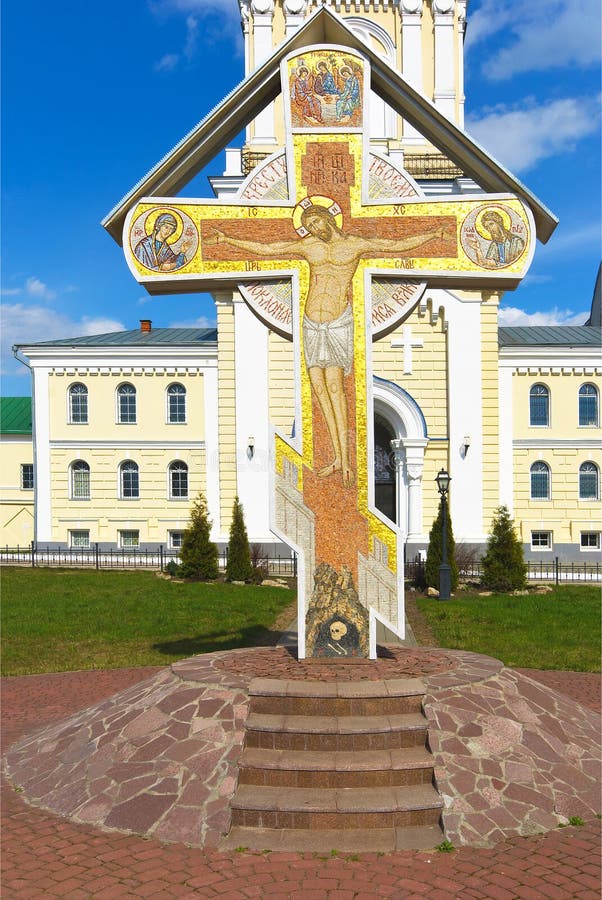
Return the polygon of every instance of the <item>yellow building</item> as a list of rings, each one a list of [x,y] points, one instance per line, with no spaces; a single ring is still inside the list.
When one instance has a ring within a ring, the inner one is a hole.
[[[219,270],[209,287],[216,301],[217,330],[153,328],[146,320],[140,330],[19,347],[32,369],[35,401],[36,541],[60,545],[176,546],[197,490],[206,492],[216,541],[226,543],[234,496],[243,502],[250,540],[272,550],[279,548],[269,527],[274,427],[289,435],[298,427],[301,405],[295,379],[295,349],[281,324],[292,304],[286,283],[271,283],[269,298],[262,295],[267,282],[220,283]],[[498,329],[498,309],[502,290],[518,282],[503,278],[505,262],[490,245],[491,287],[436,279],[422,286],[391,329],[381,328],[369,352],[372,389],[368,393],[368,478],[375,507],[398,524],[407,559],[424,552],[439,500],[435,477],[442,467],[451,474],[450,504],[456,542],[483,548],[495,508],[505,503],[513,513],[528,558],[558,553],[564,559],[591,560],[600,547],[600,304],[587,327],[568,329]],[[177,193],[244,127],[243,150],[226,147],[226,172],[209,179],[216,198],[251,205],[284,203],[289,185],[290,136],[284,133],[286,98],[279,91],[279,68],[307,45],[349,48],[363,59],[372,74],[368,120],[362,126],[367,163],[366,190],[371,199],[408,194],[422,202],[515,195],[532,211],[533,234],[546,241],[557,223],[523,185],[490,158],[463,131],[463,43],[466,0],[414,0],[316,5],[305,0],[240,0],[245,46],[245,81],[150,171],[102,222],[118,243],[125,243],[136,203]],[[137,254],[127,259],[133,274],[154,294],[205,288],[192,272],[178,284],[176,255],[162,271],[143,281]],[[412,270],[371,282],[373,321],[414,282]],[[326,90],[316,67],[311,87],[314,98]],[[184,403],[184,421],[170,419],[179,402]],[[534,235],[524,253],[531,261]],[[140,226],[140,246],[150,238]]]
[[[0,482],[0,545],[11,547],[24,547],[30,544],[34,536],[34,473],[32,431],[32,405],[30,397],[7,397],[0,399],[0,444],[2,461]]]

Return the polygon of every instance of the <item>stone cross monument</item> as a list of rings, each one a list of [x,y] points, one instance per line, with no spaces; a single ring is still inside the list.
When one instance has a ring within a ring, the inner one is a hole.
[[[287,136],[287,149],[264,162],[243,184],[236,199],[230,201],[141,198],[126,216],[123,245],[133,276],[157,293],[163,280],[169,290],[236,285],[260,320],[294,342],[297,396],[294,436],[274,433],[272,530],[299,552],[299,657],[376,657],[375,620],[403,637],[403,534],[373,506],[371,342],[403,322],[429,284],[443,287],[485,280],[499,272],[518,279],[527,269],[533,250],[531,212],[513,195],[425,198],[413,180],[391,160],[369,151],[366,127],[370,81],[369,60],[359,52],[339,45],[314,45],[288,54],[281,67]]]

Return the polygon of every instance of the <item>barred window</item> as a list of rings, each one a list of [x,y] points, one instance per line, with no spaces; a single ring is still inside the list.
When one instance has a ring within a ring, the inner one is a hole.
[[[88,390],[86,386],[80,383],[70,385],[69,392],[69,421],[73,424],[88,424]]]
[[[545,462],[539,461],[532,465],[530,471],[531,491],[530,493],[531,499],[550,499],[550,471],[549,467]]]
[[[533,531],[531,534],[531,546],[532,550],[552,550],[552,533],[548,531]]]
[[[596,388],[593,384],[589,383],[581,386],[579,390],[579,426],[598,426],[598,392]]]
[[[139,547],[139,530],[121,530],[119,533],[119,546],[123,549],[135,549]]]
[[[20,468],[21,480],[21,489],[26,490],[32,490],[34,487],[34,467],[32,463],[25,464],[21,464]]]
[[[599,499],[599,472],[597,466],[592,462],[589,461],[582,464],[579,469],[579,499],[595,500]]]
[[[170,464],[169,469],[169,493],[170,499],[184,499],[188,498],[188,466],[183,461],[175,461]]]
[[[549,426],[549,407],[550,397],[548,388],[542,384],[536,384],[531,387],[530,392],[530,426]]]
[[[139,497],[139,466],[134,462],[130,460],[121,464],[120,469],[120,495],[122,499],[133,499]]]
[[[90,499],[90,467],[85,461],[79,460],[70,465],[70,489],[71,499],[76,500],[86,500]]]
[[[600,550],[600,532],[581,532],[580,539],[581,550]]]
[[[186,389],[180,384],[171,384],[167,390],[167,413],[168,423],[173,424],[186,423]]]
[[[90,548],[90,534],[89,530],[73,530],[69,532],[70,540],[70,548]]]
[[[122,424],[129,424],[136,423],[136,389],[130,384],[123,384],[117,389],[118,401],[118,422]]]

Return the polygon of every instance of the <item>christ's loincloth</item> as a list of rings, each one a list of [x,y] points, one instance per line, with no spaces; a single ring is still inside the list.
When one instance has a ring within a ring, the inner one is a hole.
[[[353,316],[352,309],[349,304],[337,319],[331,321],[319,323],[312,320],[305,316],[303,320],[303,333],[305,358],[308,369],[316,366],[320,368],[335,367],[343,368],[346,375],[350,373],[353,360]]]

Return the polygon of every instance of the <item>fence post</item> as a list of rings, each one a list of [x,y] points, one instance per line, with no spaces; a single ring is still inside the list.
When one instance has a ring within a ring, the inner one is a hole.
[[[557,587],[559,584],[559,558],[557,555],[555,558],[555,583]]]
[[[295,552],[293,555],[293,574],[296,579],[297,577],[297,555]]]
[[[164,565],[163,550],[163,546],[161,543],[159,546],[160,572],[163,572]]]
[[[99,543],[95,541],[95,566],[98,571],[100,567],[99,548]]]
[[[35,543],[32,539],[31,544],[31,562],[32,568],[35,567]]]

